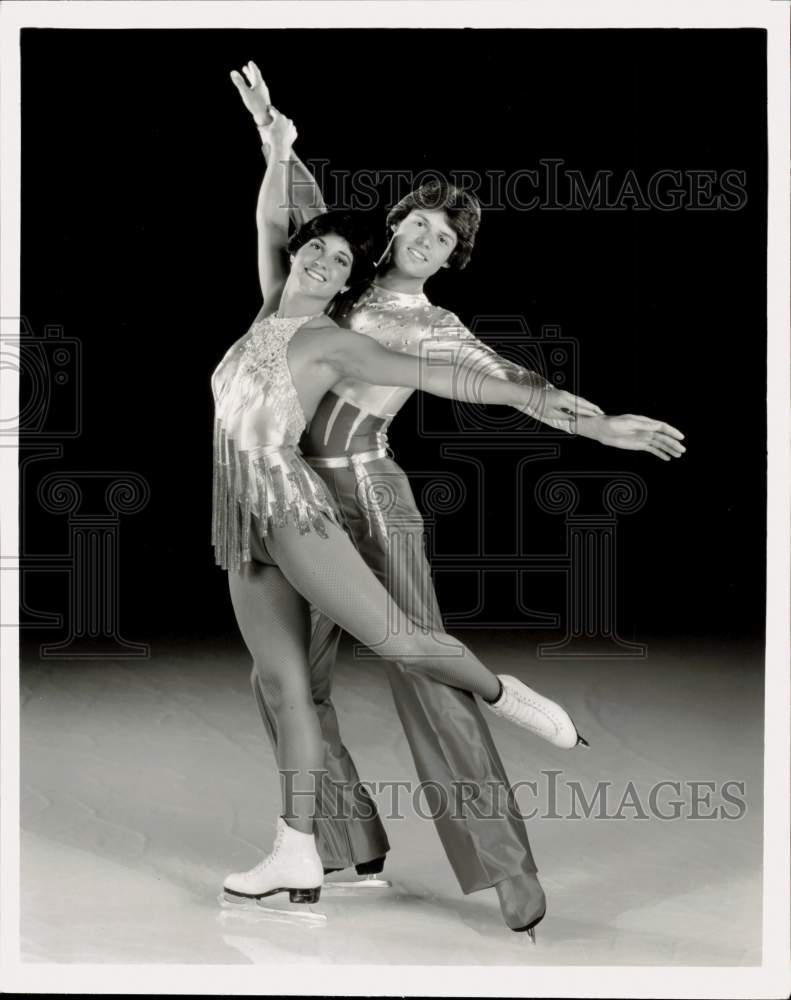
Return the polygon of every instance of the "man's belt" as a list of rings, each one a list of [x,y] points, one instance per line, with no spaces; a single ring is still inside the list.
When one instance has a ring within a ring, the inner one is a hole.
[[[315,469],[329,469],[352,468],[358,485],[356,493],[356,501],[367,516],[369,537],[373,537],[375,522],[385,545],[389,545],[389,536],[384,515],[387,508],[388,490],[377,489],[376,484],[370,480],[364,467],[370,461],[389,457],[386,447],[373,450],[336,457],[313,457],[303,456],[308,464]]]
[[[377,459],[389,457],[385,447],[374,450],[335,457],[303,456],[306,462],[314,468],[323,469],[332,469],[354,467]]]

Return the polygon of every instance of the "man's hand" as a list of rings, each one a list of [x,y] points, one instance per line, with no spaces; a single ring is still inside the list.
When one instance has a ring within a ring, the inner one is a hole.
[[[272,120],[270,113],[271,102],[268,89],[262,78],[260,71],[255,63],[251,61],[244,66],[242,70],[248,82],[236,71],[231,71],[231,78],[248,110],[254,118],[257,125],[269,125]]]
[[[262,140],[270,145],[273,157],[288,159],[298,133],[292,120],[284,116],[272,106],[270,110],[272,120],[271,125],[259,128]]]
[[[680,443],[684,436],[680,431],[668,424],[642,416],[628,414],[616,416],[606,416],[584,417],[577,422],[576,430],[579,435],[596,440],[605,445],[622,449],[647,451],[666,461],[684,454],[686,448]]]

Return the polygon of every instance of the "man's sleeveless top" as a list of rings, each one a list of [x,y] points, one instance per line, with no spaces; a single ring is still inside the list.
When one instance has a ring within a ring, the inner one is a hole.
[[[287,361],[287,346],[298,329],[312,317],[279,317],[274,315],[255,321],[249,331],[229,349],[211,377],[215,408],[212,541],[217,564],[234,571],[251,558],[249,538],[252,517],[256,518],[262,534],[267,535],[272,525],[282,526],[292,522],[303,534],[313,530],[326,537],[325,514],[334,517],[334,507],[321,480],[304,461],[296,448],[306,423]]]

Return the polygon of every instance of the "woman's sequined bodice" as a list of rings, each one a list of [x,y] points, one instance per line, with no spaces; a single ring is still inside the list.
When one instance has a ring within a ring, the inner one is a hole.
[[[249,535],[253,518],[264,537],[273,526],[295,525],[302,534],[312,530],[326,537],[325,515],[334,518],[335,510],[321,480],[306,463],[296,447],[306,422],[288,364],[287,348],[296,331],[312,317],[268,317],[254,322],[249,332],[231,347],[211,377],[215,406],[212,540],[217,564],[234,571],[251,558]]]
[[[231,347],[211,377],[216,417],[241,450],[247,451],[268,446],[296,445],[305,426],[305,418],[291,375],[287,359],[288,344],[300,327],[312,317],[278,317],[273,315],[255,322],[247,334]]]

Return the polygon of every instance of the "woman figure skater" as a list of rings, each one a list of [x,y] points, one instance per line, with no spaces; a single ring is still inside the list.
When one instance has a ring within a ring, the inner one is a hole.
[[[581,416],[598,413],[598,407],[562,391],[504,381],[458,363],[430,364],[422,358],[388,351],[370,338],[338,327],[324,312],[336,295],[364,275],[371,258],[371,241],[352,212],[328,212],[310,221],[288,240],[287,165],[296,131],[291,121],[274,112],[272,124],[260,132],[271,148],[262,193],[264,223],[259,230],[259,273],[266,300],[249,331],[230,348],[212,376],[215,416],[213,541],[217,563],[227,568],[234,611],[278,731],[277,760],[280,771],[294,778],[284,795],[274,850],[250,871],[228,875],[223,886],[229,898],[257,898],[288,890],[292,902],[315,902],[319,897],[324,870],[313,838],[315,779],[324,769],[324,745],[311,691],[309,671],[310,605],[314,606],[382,658],[397,661],[440,682],[478,695],[495,712],[563,748],[572,748],[582,739],[563,708],[509,676],[496,677],[461,642],[441,631],[415,629],[370,570],[339,525],[323,483],[298,453],[299,436],[327,390],[341,378],[352,377],[383,385],[408,386],[468,402],[529,406],[541,390],[543,408],[561,419],[572,404]],[[287,248],[291,270],[283,263]]]

